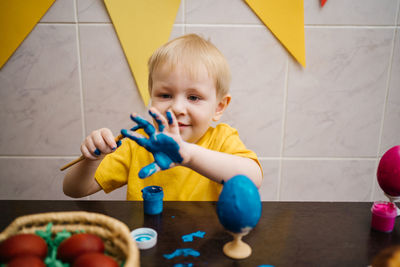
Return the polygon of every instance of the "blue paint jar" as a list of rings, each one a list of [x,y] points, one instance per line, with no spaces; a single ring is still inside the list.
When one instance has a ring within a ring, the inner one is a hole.
[[[147,186],[140,191],[142,191],[142,195],[144,202],[143,201],[144,209],[144,213],[150,215],[155,215],[161,213],[163,209],[163,197],[164,195],[162,187],[156,186]]]

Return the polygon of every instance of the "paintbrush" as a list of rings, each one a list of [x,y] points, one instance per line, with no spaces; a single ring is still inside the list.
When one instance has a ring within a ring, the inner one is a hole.
[[[72,161],[61,168],[60,167],[60,171],[62,171],[68,168],[85,159],[85,158],[82,154],[80,157]],[[125,137],[121,134],[115,138],[115,140],[117,143]]]

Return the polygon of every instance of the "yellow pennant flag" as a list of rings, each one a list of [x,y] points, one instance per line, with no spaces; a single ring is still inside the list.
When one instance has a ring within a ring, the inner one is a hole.
[[[42,17],[48,10],[55,0],[0,0],[0,69],[3,66],[26,37],[32,30]]]
[[[299,63],[305,67],[306,64],[305,55],[304,19],[304,9],[303,0],[244,0],[254,12],[271,31],[276,37],[286,48]]]
[[[149,58],[156,49],[168,41],[177,12],[180,4],[180,0],[104,0],[107,9],[129,64],[138,88],[144,102],[146,106],[150,98],[148,91],[148,74],[147,63]]]

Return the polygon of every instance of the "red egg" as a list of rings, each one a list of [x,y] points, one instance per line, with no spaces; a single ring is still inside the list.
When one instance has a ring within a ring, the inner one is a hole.
[[[11,237],[7,239],[0,244],[0,262],[7,262],[12,259],[16,257],[25,256],[36,256],[43,259],[46,257],[47,251],[47,245],[44,239],[37,235],[33,234],[19,234]]]
[[[46,266],[42,259],[38,257],[34,256],[23,256],[21,257],[17,257],[8,262],[7,267],[46,267]]]
[[[394,197],[400,196],[400,146],[394,146],[385,153],[382,157],[379,163],[377,174],[378,182],[383,191],[387,194]]]
[[[92,234],[84,233],[80,233],[82,234],[77,234],[73,235],[69,238],[63,241],[58,248],[57,253],[57,258],[63,261],[71,263],[79,256],[85,253],[94,252],[104,253],[104,244],[102,240],[99,236]]]
[[[74,262],[73,267],[119,267],[119,266],[115,260],[109,256],[105,255],[101,253],[85,253],[78,257]]]

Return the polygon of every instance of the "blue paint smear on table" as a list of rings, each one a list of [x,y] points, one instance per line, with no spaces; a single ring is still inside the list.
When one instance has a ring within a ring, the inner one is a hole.
[[[185,235],[182,236],[183,243],[184,242],[191,242],[193,241],[193,237],[195,237],[204,238],[205,232],[201,231],[199,231]]]
[[[196,257],[200,256],[200,253],[197,251],[193,249],[189,248],[185,248],[181,249],[176,249],[173,253],[169,254],[164,254],[163,256],[167,259],[171,259],[178,256],[185,256],[183,257],[192,256]]]

